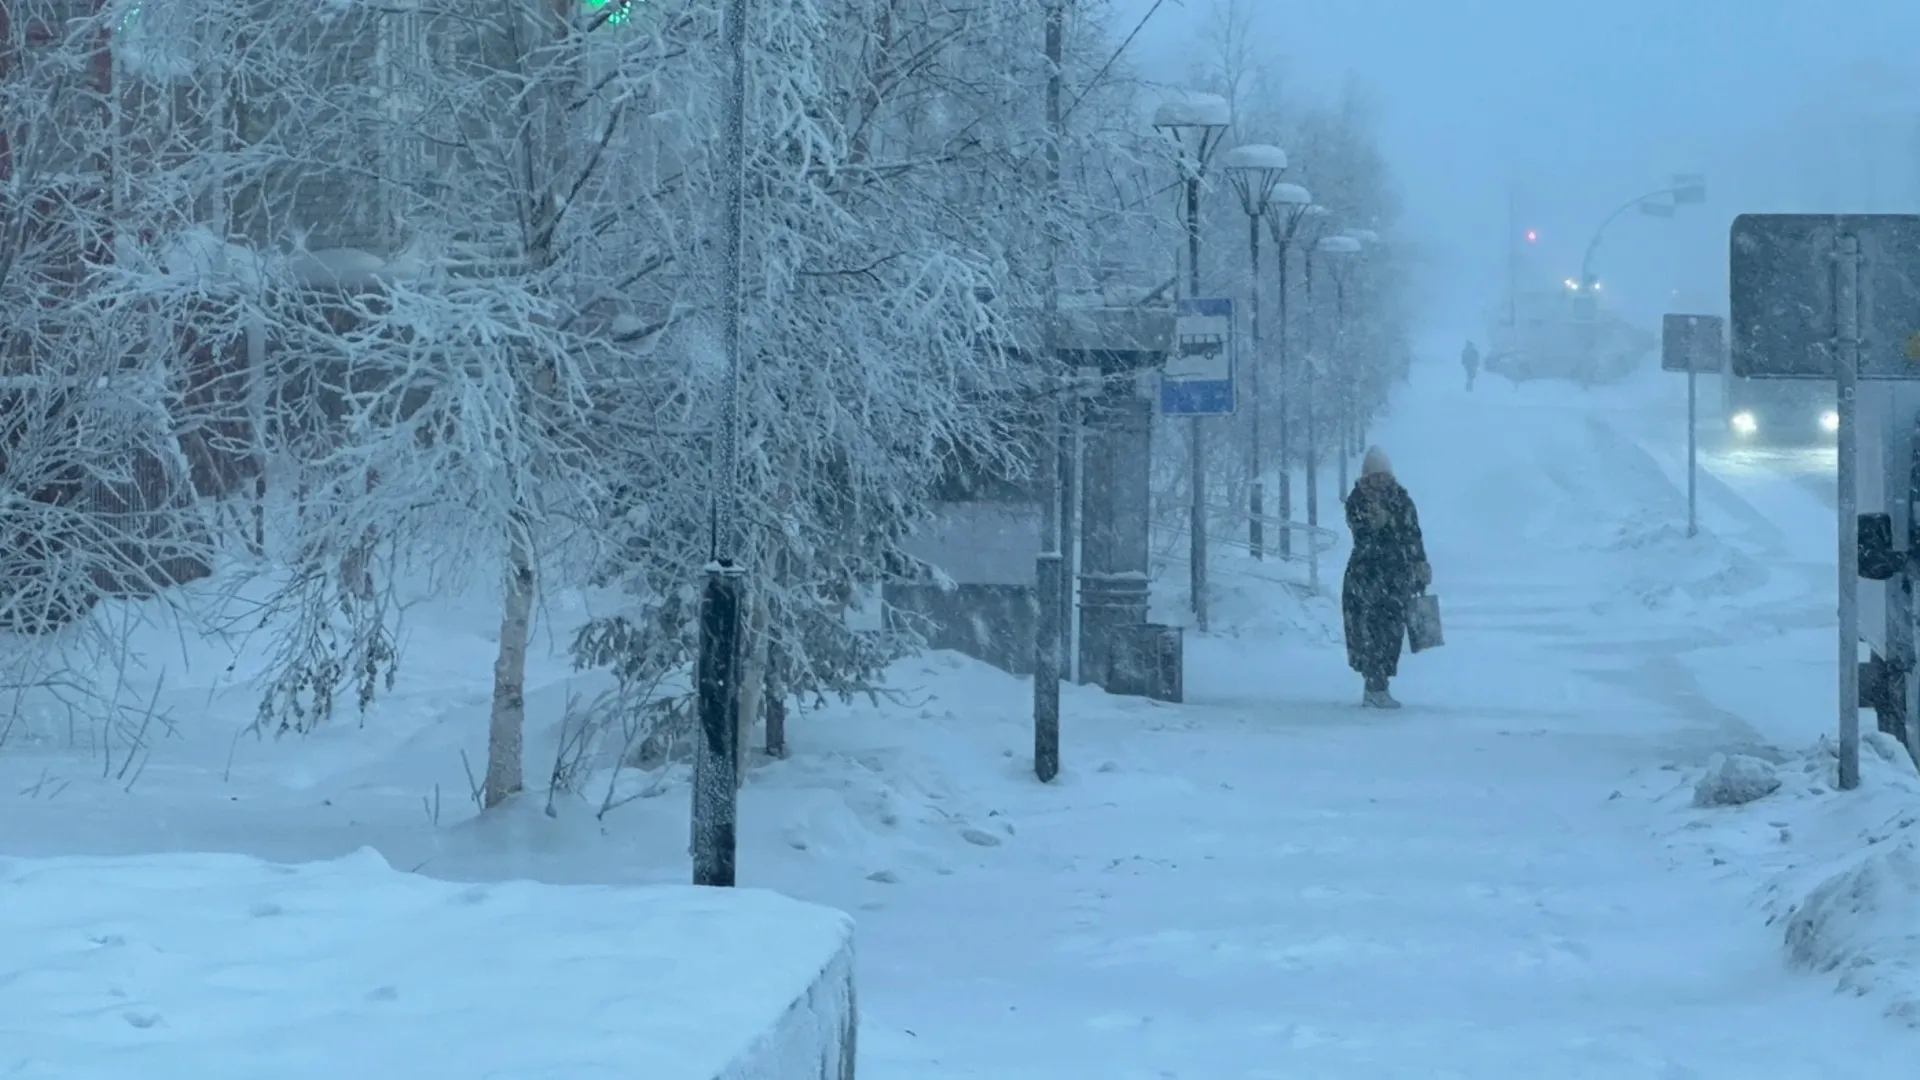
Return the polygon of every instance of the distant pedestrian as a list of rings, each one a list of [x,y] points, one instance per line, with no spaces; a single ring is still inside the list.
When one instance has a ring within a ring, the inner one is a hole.
[[[1365,679],[1363,706],[1393,710],[1401,705],[1389,692],[1389,680],[1395,676],[1406,632],[1410,601],[1432,583],[1417,510],[1409,494],[1393,475],[1391,463],[1382,449],[1375,445],[1366,452],[1360,476],[1346,500],[1345,512],[1353,543],[1342,585],[1342,611],[1349,665]]]
[[[1466,388],[1470,393],[1474,388],[1475,380],[1480,367],[1480,355],[1474,343],[1470,339],[1465,345],[1461,354],[1461,362],[1466,374]]]

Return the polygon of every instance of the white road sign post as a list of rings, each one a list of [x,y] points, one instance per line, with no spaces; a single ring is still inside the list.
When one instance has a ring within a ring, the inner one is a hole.
[[[1178,299],[1175,314],[1175,337],[1161,373],[1161,414],[1191,418],[1194,455],[1190,513],[1190,585],[1197,628],[1204,633],[1207,627],[1207,499],[1202,449],[1205,418],[1233,414],[1236,405],[1232,300],[1223,298],[1190,297]]]
[[[1698,533],[1697,496],[1697,375],[1703,372],[1714,373],[1721,371],[1725,345],[1724,320],[1716,315],[1668,314],[1663,317],[1662,336],[1662,368],[1667,371],[1684,371],[1687,376],[1687,535],[1691,538]]]

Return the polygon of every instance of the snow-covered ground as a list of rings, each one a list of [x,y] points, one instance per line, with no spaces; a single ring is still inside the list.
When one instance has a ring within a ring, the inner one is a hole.
[[[1706,767],[1649,771],[1635,778],[1629,788],[1668,812],[1656,834],[1677,865],[1704,868],[1751,893],[1789,967],[1875,1010],[1902,1028],[1920,1031],[1920,835],[1920,785],[1905,749],[1889,736],[1870,731],[1864,738],[1861,787],[1850,794],[1834,790],[1837,762],[1832,741],[1825,738],[1798,752],[1727,757]]]
[[[0,1071],[9,1077],[331,1080],[344,1076],[542,1077],[707,1080],[802,1074],[844,1042],[834,1023],[849,1016],[851,924],[845,915],[757,890],[566,888],[522,882],[463,886],[395,871],[371,851],[343,859],[291,867],[228,854],[0,861],[0,926],[6,929],[4,1042],[0,1042]]]
[[[1628,786],[1668,811],[1654,831],[1675,859],[1702,866],[1748,890],[1792,968],[1865,1003],[1904,1027],[1920,1029],[1920,836],[1911,831],[1920,814],[1920,776],[1898,742],[1872,731],[1872,714],[1861,713],[1866,734],[1859,791],[1838,792],[1833,731],[1837,724],[1835,453],[1832,448],[1757,450],[1708,443],[1700,457],[1703,526],[1712,545],[1764,561],[1779,582],[1804,582],[1804,601],[1755,612],[1749,602],[1732,607],[1751,616],[1715,645],[1690,651],[1681,658],[1703,707],[1737,716],[1762,736],[1755,755],[1704,768],[1672,767],[1642,772]],[[1674,401],[1677,380],[1669,376],[1634,423],[1622,422],[1674,477],[1684,476],[1684,408]],[[1700,790],[1728,772],[1743,776],[1752,800],[1724,806]]]
[[[1447,619],[1448,646],[1403,662],[1398,714],[1360,711],[1328,597],[1307,598],[1225,549],[1214,567],[1216,633],[1188,638],[1187,703],[1171,706],[1071,689],[1065,696],[1065,772],[1053,786],[1031,780],[1028,685],[947,653],[900,664],[897,700],[804,713],[791,721],[792,758],[758,766],[741,803],[741,881],[855,914],[863,1075],[874,1078],[1660,1078],[1898,1076],[1911,1071],[1920,1037],[1880,1015],[1902,999],[1903,961],[1849,979],[1877,1001],[1851,1001],[1803,958],[1899,948],[1920,930],[1911,855],[1885,859],[1850,893],[1837,886],[1793,935],[1767,918],[1857,862],[1874,814],[1898,821],[1916,794],[1899,768],[1874,766],[1867,791],[1836,797],[1797,779],[1745,808],[1693,808],[1693,778],[1721,753],[1787,760],[1830,728],[1832,563],[1795,537],[1805,523],[1716,487],[1704,537],[1684,536],[1684,501],[1658,440],[1636,426],[1652,381],[1607,391],[1491,384],[1467,395],[1449,358],[1419,370],[1378,434],[1419,503]],[[30,857],[226,851],[293,863],[375,848],[395,867],[453,881],[642,884],[685,880],[686,796],[676,778],[603,818],[573,799],[475,820],[460,754],[479,760],[491,650],[478,610],[450,602],[420,616],[393,701],[301,741],[235,740],[250,711],[248,662],[215,643],[152,641],[153,665],[166,665],[181,730],[129,780],[53,740],[0,750],[1,853]],[[529,708],[550,727],[575,678],[553,657],[535,665]],[[1790,812],[1796,862],[1781,859],[1761,827]],[[27,1016],[20,982],[0,982],[0,1024]],[[566,1061],[570,1037],[527,1024],[521,1034]],[[558,597],[545,614],[557,640],[581,611]],[[18,944],[0,944],[0,971],[29,962]],[[595,971],[555,968],[547,977],[598,985]],[[1851,895],[1870,893],[1878,907],[1850,916]],[[536,773],[550,744],[536,737],[529,761]]]

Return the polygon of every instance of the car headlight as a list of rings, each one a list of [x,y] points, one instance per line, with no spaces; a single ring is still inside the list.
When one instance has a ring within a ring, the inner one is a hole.
[[[1752,412],[1739,412],[1732,416],[1730,422],[1733,429],[1738,433],[1744,435],[1751,435],[1757,431],[1757,420]]]
[[[1837,432],[1839,428],[1839,416],[1837,411],[1829,410],[1822,413],[1820,417],[1820,425],[1826,432]]]

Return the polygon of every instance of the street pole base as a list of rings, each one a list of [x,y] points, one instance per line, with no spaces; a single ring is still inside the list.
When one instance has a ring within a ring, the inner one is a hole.
[[[1065,586],[1063,556],[1049,551],[1040,555],[1036,562],[1036,606],[1033,720],[1034,724],[1034,773],[1041,782],[1051,782],[1060,770],[1060,715],[1062,655],[1060,626],[1061,598]]]
[[[1293,465],[1290,460],[1282,460],[1278,488],[1278,518],[1291,524],[1294,505],[1291,474]],[[1292,530],[1289,526],[1282,525],[1279,529],[1277,544],[1278,551],[1282,559],[1290,559],[1293,553]]]
[[[1255,561],[1263,560],[1265,543],[1264,528],[1264,493],[1262,484],[1256,479],[1250,487],[1249,500],[1249,547],[1250,555]]]
[[[695,753],[692,799],[692,881],[699,886],[733,887],[736,879],[739,744],[736,717],[739,700],[745,576],[739,567],[722,562],[710,567],[700,609],[699,639],[696,669],[696,721],[698,746]]]

